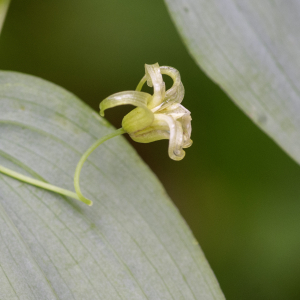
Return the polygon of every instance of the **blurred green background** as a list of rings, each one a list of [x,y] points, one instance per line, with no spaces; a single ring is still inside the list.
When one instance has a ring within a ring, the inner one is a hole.
[[[141,156],[157,175],[193,231],[217,277],[227,299],[300,299],[300,167],[250,121],[233,103],[220,88],[211,81],[197,66],[186,50],[173,24],[162,0],[143,1],[139,0],[101,0],[63,0],[42,1],[34,0],[13,0],[4,27],[0,44],[0,69],[19,71],[38,76],[55,83],[73,92],[97,111],[99,102],[108,95],[120,91],[134,89],[144,72],[144,63],[174,66],[180,71],[186,92],[183,105],[192,112],[193,146],[187,150],[186,158],[181,163],[170,160],[167,153],[168,141],[162,141],[150,144],[133,144]],[[120,126],[122,117],[130,108],[120,107],[107,112],[107,119],[116,126]]]

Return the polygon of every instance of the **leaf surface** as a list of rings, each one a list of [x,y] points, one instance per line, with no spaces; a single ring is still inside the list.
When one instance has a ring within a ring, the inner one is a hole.
[[[141,299],[224,299],[218,284],[201,250],[184,221],[156,178],[123,137],[117,137],[100,146],[88,159],[81,174],[81,187],[84,194],[95,202],[91,208],[79,202],[18,181],[0,173],[0,299],[7,299]],[[9,72],[0,72],[0,164],[27,175],[73,191],[73,176],[77,162],[86,149],[97,139],[114,130],[107,122],[73,95],[58,86],[32,76]]]
[[[299,163],[300,159],[300,59],[300,2],[296,0],[287,1],[281,0],[208,0],[166,0],[172,17],[188,49],[198,64],[234,101],[255,123],[275,140],[285,151]]]

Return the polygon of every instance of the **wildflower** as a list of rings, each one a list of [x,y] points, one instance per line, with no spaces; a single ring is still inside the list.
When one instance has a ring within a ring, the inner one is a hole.
[[[35,179],[9,169],[0,165],[0,172],[16,179],[41,188],[79,200],[90,206],[94,203],[91,200],[83,196],[79,185],[80,174],[84,163],[92,152],[100,145],[107,140],[127,132],[133,140],[142,143],[147,143],[163,139],[169,139],[169,155],[172,160],[180,160],[184,158],[185,154],[183,149],[192,146],[191,133],[191,119],[190,112],[181,105],[184,95],[184,88],[181,82],[180,74],[176,69],[166,66],[160,67],[157,63],[153,65],[145,65],[146,74],[141,80],[135,91],[127,91],[114,94],[103,100],[100,104],[100,113],[103,117],[106,109],[120,105],[129,104],[133,105],[137,107],[125,116],[122,121],[122,128],[110,133],[96,141],[86,151],[80,159],[77,165],[74,176],[74,187],[76,193]],[[162,74],[170,76],[173,80],[173,85],[166,92]],[[140,91],[147,80],[147,85],[154,88],[153,95]]]
[[[184,96],[184,88],[178,70],[165,66],[159,67],[158,63],[151,65],[145,65],[145,75],[141,80],[137,87],[136,91],[126,91],[114,94],[103,100],[100,104],[100,113],[102,117],[106,109],[121,105],[130,104],[137,107],[127,114],[122,121],[122,127],[130,136],[134,141],[142,143],[147,143],[163,139],[169,139],[169,155],[172,160],[180,160],[184,158],[185,154],[183,148],[187,148],[192,145],[191,134],[191,119],[190,112],[180,104]],[[166,91],[162,75],[163,74],[170,76],[173,80],[173,84],[171,88]],[[153,87],[153,95],[140,91],[147,80],[148,86]]]

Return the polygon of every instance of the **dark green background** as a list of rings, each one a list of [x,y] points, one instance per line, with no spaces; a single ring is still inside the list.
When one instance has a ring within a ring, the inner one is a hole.
[[[101,100],[112,93],[133,89],[143,75],[145,62],[172,66],[180,70],[186,93],[183,105],[192,112],[194,145],[187,151],[186,158],[180,162],[169,160],[167,152],[168,142],[164,141],[148,144],[133,144],[142,157],[158,176],[198,239],[218,279],[227,299],[300,299],[300,168],[272,141],[253,124],[232,102],[197,66],[186,50],[171,20],[163,1],[121,0],[89,0],[85,1],[73,0],[13,0],[2,34],[0,48],[0,69],[19,71],[35,75],[56,83],[76,94],[96,110]],[[107,112],[107,118],[116,126],[120,126],[122,117],[130,108],[122,107]]]

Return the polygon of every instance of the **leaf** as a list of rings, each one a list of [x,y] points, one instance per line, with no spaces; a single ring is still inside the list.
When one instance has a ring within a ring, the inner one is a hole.
[[[262,0],[226,0],[222,1],[212,0],[166,0],[167,5],[181,35],[190,52],[200,67],[217,83],[222,87],[235,102],[252,120],[275,140],[285,151],[299,163],[300,159],[300,67],[300,5],[299,1]]]
[[[204,299],[225,299],[218,284],[197,242],[156,178],[122,136],[106,142],[92,154],[83,169],[81,177],[82,192],[95,203],[89,207],[77,201],[37,188],[0,174],[0,299],[7,299]],[[10,72],[0,72],[0,164],[22,173],[73,191],[73,175],[77,163],[82,153],[97,139],[112,131],[112,127],[96,113],[67,91],[55,85],[31,76]]]
[[[0,34],[3,26],[3,25],[6,15],[10,2],[10,0],[0,0]]]

